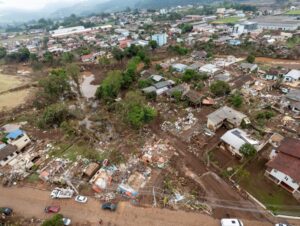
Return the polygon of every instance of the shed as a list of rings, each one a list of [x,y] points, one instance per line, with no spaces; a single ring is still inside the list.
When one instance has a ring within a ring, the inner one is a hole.
[[[100,165],[97,163],[93,162],[91,163],[85,168],[83,174],[84,172],[84,175],[88,177],[89,178],[90,178],[100,169]]]
[[[188,92],[184,94],[184,98],[188,100],[188,101],[194,105],[198,105],[201,104],[202,99],[202,95],[198,92],[194,90],[189,90]]]

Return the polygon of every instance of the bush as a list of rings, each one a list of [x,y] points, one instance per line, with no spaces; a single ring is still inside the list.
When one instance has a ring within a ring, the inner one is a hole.
[[[182,96],[182,92],[178,90],[174,90],[176,91],[173,91],[171,95],[176,101],[177,102],[179,102],[181,100]]]
[[[125,115],[125,121],[134,128],[138,129],[139,128],[146,123],[148,123],[155,118],[157,114],[156,110],[149,106],[145,105],[145,100],[142,95],[138,92],[128,92],[124,100],[124,104],[123,107]]]
[[[69,117],[69,113],[67,109],[64,105],[60,104],[49,105],[44,111],[43,114],[38,123],[39,128],[52,127],[56,125],[59,126]]]
[[[210,87],[210,91],[216,96],[224,96],[229,94],[230,92],[230,88],[229,84],[223,81],[214,81],[211,85]]]
[[[96,93],[96,97],[99,99],[103,99],[106,101],[110,101],[115,98],[116,98],[119,93],[121,87],[122,81],[122,76],[121,71],[115,70],[116,71],[111,71],[109,72],[107,77],[105,78],[101,84],[97,89]]]
[[[184,73],[182,77],[182,81],[187,82],[193,81],[206,80],[208,79],[208,75],[205,73],[198,73],[197,71],[189,69],[187,69]]]
[[[57,214],[53,215],[50,219],[45,220],[42,225],[43,226],[61,226],[65,225],[63,223],[62,217],[63,219],[63,215],[59,214]]]
[[[232,105],[237,108],[241,107],[243,103],[243,97],[238,93],[236,94],[234,94],[229,97],[229,101],[231,104]]]
[[[245,144],[241,146],[239,151],[240,151],[241,154],[243,154],[243,156],[247,158],[252,157],[257,153],[257,152],[253,145],[249,144],[250,143],[245,143]]]
[[[153,83],[151,79],[141,79],[143,80],[139,80],[138,83],[138,87],[141,89],[151,86]]]
[[[248,55],[247,59],[246,59],[248,63],[254,64],[253,63],[255,62],[255,56],[251,54],[252,55]]]
[[[275,113],[272,111],[264,111],[257,113],[256,118],[256,119],[261,120],[268,120],[275,116]]]

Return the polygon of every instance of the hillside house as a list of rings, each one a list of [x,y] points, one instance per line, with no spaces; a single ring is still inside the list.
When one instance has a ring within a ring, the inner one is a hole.
[[[294,70],[292,70],[285,75],[284,74],[284,78],[283,81],[286,82],[292,82],[300,80],[300,70],[292,69]]]
[[[8,145],[4,143],[0,142],[0,166],[4,166],[14,159],[16,156],[17,158],[17,147],[9,144]]]

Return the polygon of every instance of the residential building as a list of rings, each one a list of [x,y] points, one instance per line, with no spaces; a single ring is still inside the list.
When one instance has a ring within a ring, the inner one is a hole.
[[[156,41],[159,46],[163,46],[163,45],[167,44],[167,37],[168,37],[166,33],[162,33],[160,34],[155,34],[151,36],[151,40],[152,40]]]
[[[230,151],[233,155],[236,155],[240,157],[243,157],[242,153],[240,153],[240,149],[243,145],[248,143],[249,144],[253,145],[253,146],[258,152],[263,146],[263,144],[258,141],[250,137],[251,136],[244,131],[240,129],[236,128],[228,131],[221,137],[221,141],[222,141],[226,149]]]
[[[206,73],[210,75],[213,75],[219,71],[221,70],[215,65],[213,64],[205,64],[207,65],[202,65],[204,66],[200,67],[199,72]]]
[[[258,29],[258,25],[257,22],[255,22],[245,21],[245,22],[237,24],[235,24],[233,28],[233,32],[234,34],[238,34],[239,35],[244,33],[248,33],[250,32]]]
[[[4,166],[11,161],[16,157],[17,157],[17,147],[9,144],[8,145],[4,143],[0,142],[0,166]]]
[[[300,79],[300,70],[292,69],[294,70],[292,70],[285,75],[284,74],[284,79],[282,79],[286,82],[290,82],[299,81]]]
[[[25,132],[19,129],[12,131],[6,136],[7,142],[9,144],[16,146],[18,150],[19,151],[26,147],[31,141],[30,139]]]
[[[224,125],[227,127],[232,128],[239,127],[243,121],[247,124],[251,123],[250,122],[250,121],[246,115],[227,106],[223,106],[225,107],[220,108],[207,116],[207,128],[213,131],[215,131],[219,128]]]
[[[300,176],[299,172],[300,166],[300,142],[298,139],[290,138],[285,138],[281,143],[279,147],[277,148],[276,153],[267,164],[267,169],[265,174],[268,178],[274,182],[287,190],[292,193],[296,198],[300,198]]]
[[[188,66],[187,65],[178,63],[179,64],[173,64],[172,67],[175,71],[182,73],[186,70]]]

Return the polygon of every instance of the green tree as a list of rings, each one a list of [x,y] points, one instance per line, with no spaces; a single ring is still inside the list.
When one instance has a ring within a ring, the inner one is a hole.
[[[154,49],[158,48],[158,43],[154,40],[150,40],[149,43],[150,48],[153,50],[156,50]]]
[[[215,81],[211,84],[210,89],[210,90],[214,95],[219,97],[222,96],[228,95],[230,92],[230,88],[229,84],[223,81]]]
[[[77,90],[80,96],[81,94],[79,78],[80,74],[80,69],[78,65],[73,63],[66,66],[66,73],[68,77],[73,78],[71,79],[75,82]]]
[[[238,108],[242,106],[243,102],[243,96],[242,98],[241,94],[237,93],[236,94],[230,95],[229,100],[229,101],[234,107]]]
[[[141,89],[151,86],[153,83],[151,79],[142,79],[138,81],[138,87]]]
[[[49,101],[55,101],[57,100],[65,94],[70,91],[70,85],[68,80],[69,80],[65,70],[63,69],[55,69],[50,72],[49,76],[39,81],[40,86],[43,88],[43,93],[42,95]]]
[[[30,53],[30,57],[29,58],[31,63],[36,62],[38,61],[38,57],[37,54],[33,53]]]
[[[41,128],[44,128],[56,126],[60,126],[70,115],[66,107],[62,104],[54,104],[49,106],[44,110],[44,111],[42,116],[38,122],[38,126]]]
[[[45,52],[43,56],[44,62],[49,64],[53,64],[54,58],[52,53],[48,51],[46,52]]]
[[[248,55],[248,56],[246,60],[247,62],[253,64],[255,61],[255,56],[252,54]]]
[[[0,59],[4,58],[5,57],[7,53],[6,48],[2,47],[0,47]]]
[[[30,54],[30,50],[29,52],[28,48],[21,48],[18,50],[18,54],[19,62],[25,62],[29,60]]]
[[[193,29],[193,25],[192,25],[188,23],[184,23],[179,26],[179,27],[182,31],[182,33],[187,33],[192,31]]]
[[[68,52],[64,52],[61,57],[61,59],[64,64],[71,63],[72,63],[74,59],[74,55],[72,53]]]
[[[254,146],[248,143],[243,144],[240,148],[239,151],[243,156],[247,158],[252,157],[257,153],[257,152]]]
[[[103,99],[106,101],[110,101],[115,98],[116,98],[119,93],[121,87],[122,81],[122,75],[121,71],[117,70],[116,70],[108,72],[107,77],[103,80],[101,84],[97,89],[96,93],[96,97],[99,99]]]
[[[63,215],[60,214],[56,214],[54,215],[49,219],[45,220],[42,224],[42,226],[64,226],[62,218],[63,218]]]
[[[118,61],[122,61],[125,56],[124,52],[120,49],[116,47],[114,49],[113,47],[112,53],[113,57]]]
[[[123,108],[125,117],[125,121],[134,128],[138,129],[146,123],[148,123],[156,117],[157,113],[155,109],[146,105],[144,97],[142,96],[140,92],[135,92],[131,91],[126,94],[124,101]]]

